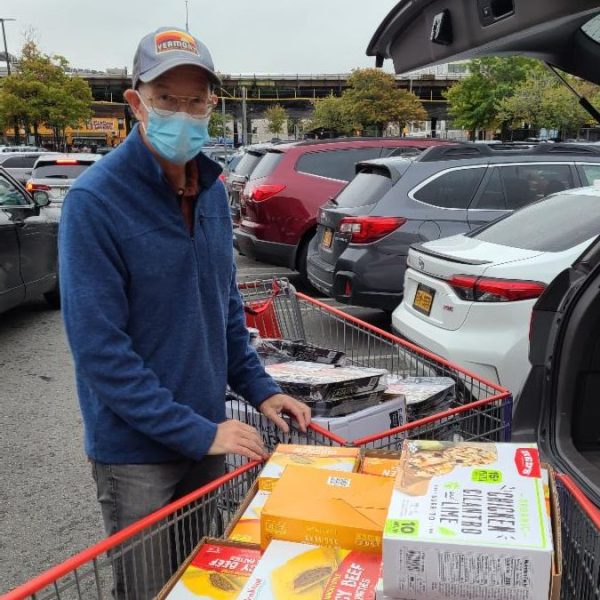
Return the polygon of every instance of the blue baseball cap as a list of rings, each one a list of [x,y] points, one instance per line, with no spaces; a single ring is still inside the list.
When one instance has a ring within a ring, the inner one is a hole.
[[[215,72],[214,64],[210,53],[206,45],[186,31],[175,27],[163,27],[147,35],[140,41],[134,58],[132,78],[134,90],[140,82],[150,82],[169,70],[178,66],[187,65],[196,66],[204,71],[212,84],[219,86],[222,82]]]

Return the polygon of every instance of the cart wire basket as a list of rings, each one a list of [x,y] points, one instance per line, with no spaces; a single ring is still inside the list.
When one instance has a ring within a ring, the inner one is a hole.
[[[290,422],[291,434],[283,435],[268,421],[240,398],[232,399],[229,416],[250,424],[261,432],[268,449],[272,450],[277,443],[304,443],[326,445],[352,445],[370,448],[398,449],[403,439],[409,438],[472,441],[509,441],[511,436],[512,408],[512,397],[507,390],[430,353],[400,338],[295,290],[286,278],[242,283],[240,289],[246,309],[248,327],[256,327],[262,337],[286,339],[345,353],[347,364],[365,367],[386,369],[391,375],[405,377],[447,377],[454,381],[454,395],[450,400],[448,410],[361,439],[345,440],[316,425],[312,425],[307,435],[299,435]]]

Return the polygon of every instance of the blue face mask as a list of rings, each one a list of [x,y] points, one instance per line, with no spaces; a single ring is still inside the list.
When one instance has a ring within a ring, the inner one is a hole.
[[[144,129],[148,139],[154,148],[164,159],[176,164],[185,164],[197,155],[209,138],[208,126],[210,118],[200,119],[194,118],[185,112],[178,112],[168,116],[161,116],[146,107],[148,114],[148,124]]]

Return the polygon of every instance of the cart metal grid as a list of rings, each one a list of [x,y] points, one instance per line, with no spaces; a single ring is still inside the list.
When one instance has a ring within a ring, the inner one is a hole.
[[[327,445],[356,445],[371,448],[397,449],[402,441],[407,438],[494,441],[509,441],[511,436],[512,398],[507,390],[426,351],[398,337],[301,293],[297,292],[287,279],[271,280],[247,282],[240,286],[245,305],[252,307],[248,315],[248,324],[257,328],[263,336],[289,339],[344,352],[348,363],[358,366],[387,369],[391,375],[421,377],[430,376],[451,378],[455,383],[455,393],[450,405],[450,410],[365,438],[354,440],[344,440],[313,424],[308,436],[299,436],[295,431],[285,437],[263,417],[242,401],[236,403],[231,416],[259,428],[270,451],[278,443],[315,443]]]

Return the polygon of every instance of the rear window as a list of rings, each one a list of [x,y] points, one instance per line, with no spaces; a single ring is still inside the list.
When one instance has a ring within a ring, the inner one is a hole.
[[[33,178],[43,179],[44,178],[71,179],[75,179],[89,167],[93,163],[60,164],[45,162],[43,163],[39,163],[33,172]]]
[[[491,243],[528,250],[544,252],[560,252],[598,236],[600,229],[600,197],[593,195],[581,195],[570,194],[553,196],[547,199],[530,205],[501,220],[494,223],[475,233],[472,237]]]
[[[260,161],[252,173],[250,179],[253,180],[266,177],[272,174],[283,158],[284,154],[281,152],[267,152]]]
[[[296,171],[319,176],[344,181],[350,181],[355,176],[355,167],[356,163],[380,157],[381,153],[381,148],[359,148],[355,149],[345,149],[314,152],[307,153],[300,157],[296,165]]]
[[[38,156],[15,156],[9,158],[3,162],[2,161],[2,166],[6,168],[30,168],[34,165],[38,158]]]
[[[355,177],[340,193],[336,198],[336,202],[339,207],[352,208],[374,204],[380,200],[386,193],[392,189],[392,183],[389,172],[383,168],[373,172],[365,171],[358,173]]]
[[[242,158],[237,165],[234,171],[235,174],[243,177],[245,176],[249,176],[263,157],[263,153],[246,152]]]

